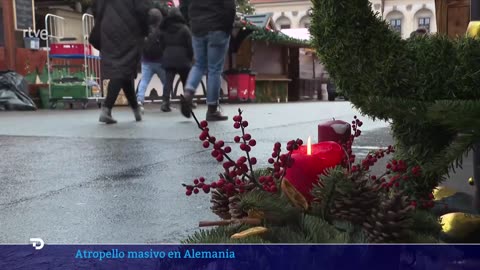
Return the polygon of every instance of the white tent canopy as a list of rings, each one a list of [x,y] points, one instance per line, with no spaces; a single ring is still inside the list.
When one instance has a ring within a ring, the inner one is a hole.
[[[281,32],[290,37],[293,38],[301,40],[310,40],[311,38],[311,36],[308,28],[297,28],[293,29],[282,29]]]

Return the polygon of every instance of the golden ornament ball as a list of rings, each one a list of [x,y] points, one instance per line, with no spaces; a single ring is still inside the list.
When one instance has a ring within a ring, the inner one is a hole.
[[[474,181],[473,177],[471,177],[468,179],[468,183],[473,186],[474,186]]]

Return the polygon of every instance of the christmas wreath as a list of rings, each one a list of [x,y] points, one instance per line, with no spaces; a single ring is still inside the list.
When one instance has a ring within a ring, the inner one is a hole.
[[[283,153],[280,141],[274,144],[272,154],[268,161],[273,166],[265,169],[255,169],[258,161],[251,153],[257,143],[247,131],[249,123],[243,118],[241,109],[234,119],[233,127],[241,132],[232,139],[244,154],[236,160],[231,156],[232,146],[213,136],[206,121],[199,122],[193,114],[200,131],[199,138],[204,148],[212,148],[211,156],[222,165],[222,171],[215,181],[208,181],[202,177],[195,179],[189,184],[183,184],[187,196],[203,193],[211,195],[212,211],[222,220],[216,221],[200,222],[200,227],[216,227],[198,231],[185,240],[186,243],[398,243],[413,242],[417,243],[438,242],[441,228],[437,218],[428,211],[433,205],[433,194],[424,194],[423,200],[413,200],[402,190],[405,184],[422,174],[420,167],[411,166],[402,160],[390,160],[382,175],[372,175],[371,168],[377,161],[396,151],[392,146],[373,152],[358,163],[352,149],[353,140],[361,135],[362,120],[355,118],[352,122],[350,135],[343,141],[325,143],[342,149],[342,155],[321,172],[312,182],[301,181],[289,175],[288,171],[294,169],[298,161],[293,155],[305,144],[301,139],[292,140],[288,142]]]

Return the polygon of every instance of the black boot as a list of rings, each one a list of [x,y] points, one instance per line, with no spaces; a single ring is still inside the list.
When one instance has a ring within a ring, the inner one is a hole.
[[[181,112],[186,118],[190,118],[193,106],[192,104],[193,100],[193,94],[192,92],[187,90],[181,97]]]
[[[99,123],[100,122],[108,124],[115,124],[118,122],[112,117],[111,113],[112,109],[108,108],[104,106],[103,105],[99,119]]]
[[[165,97],[161,105],[161,110],[164,112],[169,112],[171,111],[170,104],[170,100],[166,98]]]
[[[140,107],[136,107],[138,108],[132,108],[134,115],[136,121],[138,122],[142,121],[142,115]]]
[[[208,110],[206,116],[206,121],[224,121],[228,120],[228,116],[223,115],[218,109],[218,106],[216,105],[208,105]]]

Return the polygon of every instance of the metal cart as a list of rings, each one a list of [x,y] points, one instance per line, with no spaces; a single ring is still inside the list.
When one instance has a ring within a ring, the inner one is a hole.
[[[47,62],[49,93],[50,108],[55,109],[58,101],[69,104],[72,109],[75,102],[80,102],[85,110],[91,101],[95,101],[100,108],[103,99],[103,95],[100,71],[100,55],[98,51],[94,50],[87,40],[94,23],[93,15],[85,14],[82,17],[82,25],[83,39],[81,43],[65,43],[71,40],[64,37],[65,23],[64,18],[53,14],[47,14],[45,18],[45,25],[47,32]]]

